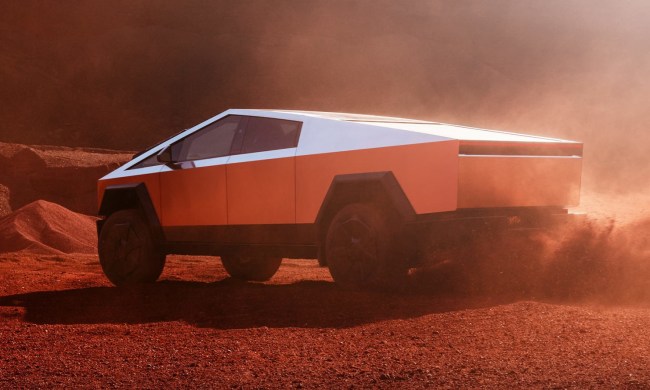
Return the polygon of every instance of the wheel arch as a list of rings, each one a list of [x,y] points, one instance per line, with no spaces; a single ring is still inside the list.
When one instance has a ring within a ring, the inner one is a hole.
[[[382,172],[376,172],[338,175],[334,177],[317,215],[316,221],[319,252],[319,262],[322,266],[327,264],[323,246],[324,238],[328,227],[338,210],[350,203],[365,202],[375,202],[395,213],[404,222],[414,221],[416,213],[413,207],[395,176],[390,170]]]
[[[139,209],[145,217],[151,229],[155,241],[161,244],[164,240],[161,224],[150,196],[145,183],[136,183],[107,186],[104,191],[101,203],[98,212],[100,216],[108,217],[114,212],[125,209]],[[97,233],[100,234],[105,220],[100,218],[97,222]]]

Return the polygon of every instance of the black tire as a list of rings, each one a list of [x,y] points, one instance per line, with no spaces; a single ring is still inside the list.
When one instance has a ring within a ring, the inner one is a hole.
[[[115,212],[108,217],[101,230],[98,243],[98,251],[100,263],[104,273],[113,284],[118,285],[145,283],[151,283],[156,281],[162,272],[165,262],[165,256],[156,246],[149,226],[141,212],[136,209],[127,209]]]
[[[249,281],[266,281],[272,278],[279,268],[282,261],[282,257],[258,256],[221,256],[223,266],[231,277],[238,279]]]
[[[374,288],[391,289],[401,287],[407,276],[408,266],[401,244],[402,238],[400,220],[388,210],[372,203],[354,203],[343,207],[334,217],[328,229],[325,244],[329,269],[335,282],[345,287],[356,288]]]

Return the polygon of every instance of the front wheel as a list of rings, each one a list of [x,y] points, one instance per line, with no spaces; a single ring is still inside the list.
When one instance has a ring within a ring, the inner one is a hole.
[[[389,288],[396,287],[404,282],[408,269],[406,260],[402,248],[399,219],[393,215],[390,211],[371,203],[355,203],[343,207],[335,216],[330,225],[326,236],[325,247],[330,272],[335,282],[345,287],[364,288]]]
[[[262,256],[253,257],[251,256],[222,256],[221,258],[223,266],[231,277],[238,279],[249,281],[266,281],[272,278],[279,268],[282,261],[282,257]]]
[[[102,227],[98,242],[98,253],[101,266],[106,276],[113,284],[118,285],[155,282],[162,272],[165,262],[165,255],[159,251],[155,244],[150,227],[138,209],[127,209],[118,211],[110,215]]]

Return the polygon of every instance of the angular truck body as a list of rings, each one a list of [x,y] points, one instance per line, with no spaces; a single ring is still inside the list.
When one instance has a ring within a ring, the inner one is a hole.
[[[157,280],[167,253],[219,255],[231,276],[260,281],[272,276],[283,257],[314,258],[329,266],[336,282],[357,286],[380,285],[418,262],[404,244],[423,225],[443,224],[447,221],[513,221],[512,217],[532,227],[552,218],[569,218],[567,209],[579,203],[583,144],[577,142],[407,119],[336,113],[265,110],[228,110],[151,148],[99,180],[99,255],[106,274],[116,284]]]

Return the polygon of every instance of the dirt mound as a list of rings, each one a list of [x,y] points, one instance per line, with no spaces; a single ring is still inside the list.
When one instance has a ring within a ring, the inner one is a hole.
[[[2,216],[2,199],[6,197],[10,210],[17,209],[31,202],[41,199],[54,202],[74,211],[86,214],[95,214],[97,210],[96,201],[96,180],[131,158],[133,152],[122,152],[99,149],[52,146],[32,146],[4,143],[0,143],[0,164],[3,168],[0,172],[0,180],[10,191],[12,197],[4,196],[0,188],[0,216]]]
[[[0,253],[17,252],[26,252],[42,254],[81,253],[96,253],[96,237],[95,218],[73,212],[61,206],[47,201],[40,200],[29,204],[10,214],[0,219]]]

